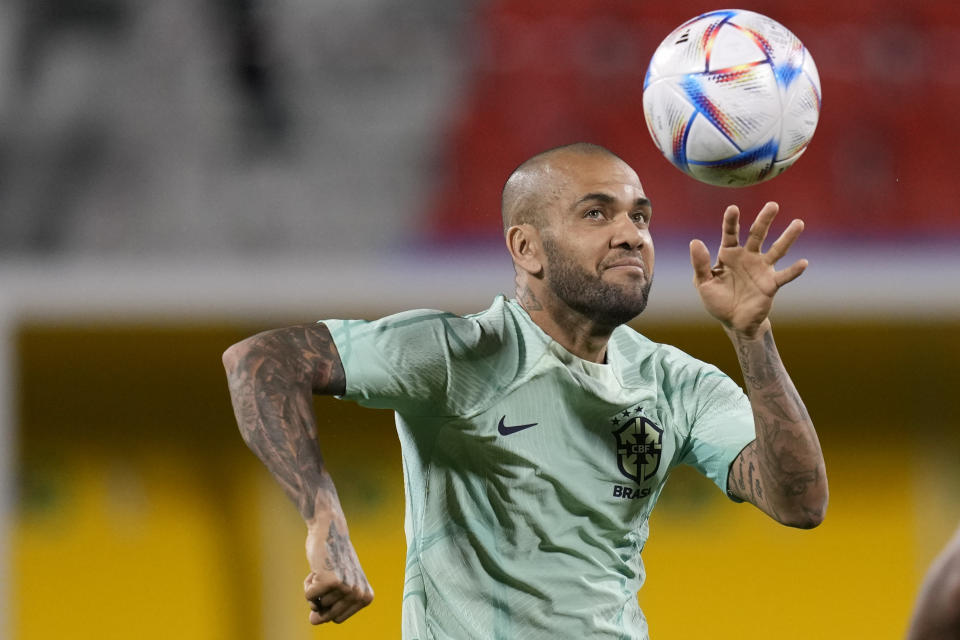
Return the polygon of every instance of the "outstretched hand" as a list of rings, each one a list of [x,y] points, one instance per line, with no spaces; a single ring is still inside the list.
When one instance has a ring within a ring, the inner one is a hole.
[[[304,589],[311,611],[309,617],[311,624],[317,625],[331,621],[339,624],[373,601],[373,591],[363,571],[356,553],[349,539],[344,521],[331,521],[327,527],[325,518],[323,524],[309,528],[306,543],[307,557],[311,570],[304,582]]]
[[[781,270],[776,270],[775,265],[787,252],[804,228],[802,220],[794,219],[764,254],[761,250],[772,222],[779,210],[778,203],[768,202],[760,211],[750,228],[746,243],[740,247],[739,234],[739,208],[731,205],[724,211],[721,242],[716,262],[711,268],[709,250],[699,238],[690,242],[690,255],[694,273],[694,283],[708,312],[718,319],[726,328],[746,337],[754,337],[759,333],[770,312],[774,297],[779,288],[801,275],[808,265],[806,260],[802,259]]]

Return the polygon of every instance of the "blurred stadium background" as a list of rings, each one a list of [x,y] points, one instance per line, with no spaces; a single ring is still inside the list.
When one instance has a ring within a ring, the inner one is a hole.
[[[822,121],[805,158],[772,183],[733,192],[694,183],[664,162],[649,139],[641,114],[642,79],[651,53],[672,27],[701,12],[723,7],[690,0],[656,3],[627,0],[4,0],[0,6],[0,636],[18,640],[397,638],[404,557],[400,460],[390,414],[319,399],[321,444],[338,485],[361,559],[378,594],[374,604],[343,626],[309,628],[300,586],[305,569],[302,522],[236,433],[218,356],[228,344],[263,328],[327,317],[375,317],[415,306],[474,312],[511,287],[512,275],[498,233],[498,191],[511,169],[535,151],[578,139],[605,144],[635,165],[656,208],[657,274],[650,310],[636,328],[737,374],[734,356],[721,331],[704,316],[690,284],[685,242],[694,235],[715,243],[723,206],[733,201],[752,214],[768,198],[809,226],[793,253],[811,258],[809,273],[782,293],[774,317],[781,351],[817,422],[829,470],[832,498],[827,522],[810,533],[779,528],[754,510],[728,502],[706,481],[682,470],[673,476],[654,515],[645,557],[649,579],[640,595],[654,638],[901,638],[922,571],[960,520],[960,251],[960,181],[956,176],[960,131],[960,11],[952,0],[757,1],[738,4],[782,21],[804,41],[818,63],[824,94]]]

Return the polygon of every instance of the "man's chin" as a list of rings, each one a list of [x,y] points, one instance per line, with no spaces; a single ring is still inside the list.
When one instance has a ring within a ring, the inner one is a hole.
[[[594,308],[595,317],[598,321],[615,326],[627,323],[639,316],[646,308],[648,299],[645,290],[639,292],[632,290],[628,294],[616,296],[612,299],[607,299],[606,304],[600,305]]]
[[[643,282],[624,288],[615,310],[611,310],[613,315],[617,316],[623,324],[639,316],[646,309],[649,299],[650,283],[645,280]]]
[[[644,277],[643,279],[627,283],[618,284],[616,288],[619,292],[619,296],[625,305],[635,304],[642,310],[646,305],[649,296],[650,284]]]

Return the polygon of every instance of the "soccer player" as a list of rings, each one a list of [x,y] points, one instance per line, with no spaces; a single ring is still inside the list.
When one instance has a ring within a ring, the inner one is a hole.
[[[958,528],[952,539],[929,567],[914,609],[906,640],[955,640],[960,637],[960,528]]]
[[[307,555],[311,571],[304,582],[312,623],[343,622],[374,597],[348,536],[347,523],[318,447],[310,393],[335,395],[371,407],[394,408],[402,450],[406,497],[405,530],[408,546],[401,633],[404,639],[647,638],[647,624],[636,597],[645,576],[640,555],[648,534],[648,519],[671,467],[692,464],[736,501],[749,501],[783,525],[815,528],[824,517],[828,497],[824,463],[814,426],[778,355],[768,315],[777,290],[804,272],[804,259],[778,271],[775,266],[803,229],[795,219],[764,254],[762,246],[778,206],[765,204],[741,247],[738,208],[731,206],[723,214],[721,244],[715,265],[699,239],[689,245],[695,285],[707,310],[720,321],[737,353],[747,387],[747,396],[726,374],[669,346],[654,343],[624,325],[645,309],[654,267],[650,203],[634,170],[602,146],[579,143],[541,153],[518,167],[504,186],[502,204],[506,244],[517,270],[515,299],[496,298],[488,310],[463,317],[432,310],[409,311],[375,321],[333,320],[264,332],[230,347],[224,355],[236,417],[244,438],[293,499],[307,524]]]

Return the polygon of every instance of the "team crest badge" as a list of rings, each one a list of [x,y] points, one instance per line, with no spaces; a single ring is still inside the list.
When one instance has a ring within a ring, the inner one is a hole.
[[[617,444],[617,464],[622,474],[639,484],[654,476],[659,466],[661,457],[663,429],[646,417],[639,415],[643,409],[633,408],[619,413],[610,421],[619,427],[612,432]]]

